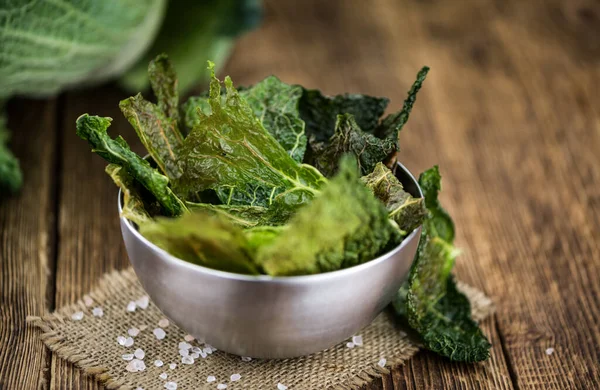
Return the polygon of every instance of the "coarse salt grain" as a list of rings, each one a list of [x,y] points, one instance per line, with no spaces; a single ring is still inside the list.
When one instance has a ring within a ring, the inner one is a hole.
[[[141,387],[137,387],[136,390],[145,390]]]
[[[135,350],[134,355],[137,359],[144,359],[145,355],[145,352],[141,349],[139,348]]]
[[[84,295],[83,297],[83,301],[86,306],[88,307],[92,306],[94,302],[93,301],[91,297],[87,295]]]
[[[202,358],[206,358],[208,356],[204,351],[200,351],[199,354]]]
[[[197,359],[201,356],[197,353],[192,353],[190,356],[194,359]]]
[[[212,349],[208,347],[206,347],[202,349],[202,353],[203,352],[206,354],[212,354]]]
[[[227,385],[222,383],[220,384],[218,384],[217,387],[218,390],[223,390],[227,388]]]
[[[176,368],[177,366],[177,364],[175,363],[170,363],[169,366],[170,369],[172,370]]]
[[[357,346],[361,346],[363,345],[363,341],[362,336],[358,335],[359,336],[353,336],[352,338],[352,342]]]
[[[281,383],[278,383],[277,385],[277,389],[280,390],[286,390],[289,388]]]
[[[185,349],[179,349],[179,354],[183,357],[189,356],[189,350]]]
[[[167,373],[161,373],[159,376],[159,378],[163,379],[163,380],[167,379],[168,375]]]
[[[118,344],[122,346],[126,344],[125,343],[127,339],[123,336],[118,336],[117,339]]]
[[[192,348],[192,347],[189,343],[185,342],[180,342],[178,345],[179,350],[184,349],[188,350]]]
[[[165,338],[166,334],[166,332],[161,328],[156,328],[155,330],[154,328],[153,334],[155,335],[156,339],[161,340]]]
[[[547,355],[552,355],[554,352],[554,348],[547,348],[546,351],[545,351]]]
[[[354,348],[354,346],[355,346],[353,342],[348,342],[347,344],[346,342],[346,347],[349,348]]]
[[[184,336],[184,340],[187,342],[191,342],[195,340],[195,338],[191,335],[188,334]]]
[[[164,388],[168,390],[176,390],[177,388],[177,383],[172,381],[170,382],[165,383]]]
[[[128,337],[125,342],[124,345],[125,347],[129,347],[133,345],[134,343],[134,339],[132,337]]]
[[[241,375],[238,373],[236,373],[230,376],[230,381],[233,382],[237,381],[241,379]]]
[[[250,357],[245,356],[241,357],[241,360],[245,362],[248,362],[252,360],[252,358]]]
[[[378,361],[377,365],[383,368],[386,365],[387,361],[385,358],[383,358]]]
[[[126,308],[128,312],[134,312],[136,309],[136,303],[134,301],[130,301],[127,306],[127,308]]]
[[[158,326],[162,328],[168,327],[169,325],[169,320],[165,318],[163,318],[158,321]]]
[[[149,303],[149,297],[147,296],[143,296],[134,302],[140,308],[144,310],[148,307]]]
[[[82,311],[78,311],[78,312],[73,313],[71,317],[73,319],[71,320],[77,321],[81,320],[84,316],[84,313]]]
[[[140,332],[140,330],[134,327],[135,328],[131,328],[128,330],[128,334],[133,337],[136,337]]]
[[[123,354],[122,356],[123,360],[128,361],[129,361],[133,360],[134,356],[133,354]]]
[[[192,353],[199,353],[197,354],[201,353],[202,349],[201,351],[201,348],[197,347],[192,347],[191,350]]]
[[[160,367],[163,366],[164,363],[160,360],[155,360],[154,364],[156,367]]]
[[[126,370],[130,372],[134,372],[143,371],[146,369],[145,363],[142,360],[134,359],[126,366]]]
[[[210,375],[210,376],[207,377],[207,382],[211,383],[212,382],[216,381],[216,380],[215,376]]]
[[[181,360],[182,364],[185,364],[190,365],[194,363],[194,359],[190,356],[183,356]]]
[[[102,317],[104,313],[103,314],[103,309],[100,307],[96,307],[92,309],[92,312],[93,316],[98,317]]]

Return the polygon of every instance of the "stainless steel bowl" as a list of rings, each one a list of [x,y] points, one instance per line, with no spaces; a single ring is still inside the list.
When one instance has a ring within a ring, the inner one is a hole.
[[[218,349],[237,355],[261,358],[286,358],[306,355],[326,349],[347,339],[371,322],[389,303],[407,276],[417,248],[421,227],[414,231],[395,249],[371,261],[351,268],[322,274],[288,277],[251,276],[219,271],[192,264],[172,256],[143,237],[131,222],[121,217],[121,228],[129,258],[142,285],[153,301],[167,317],[191,335],[201,338]],[[415,179],[405,167],[398,164],[397,175],[406,189],[415,196],[423,196]],[[119,193],[119,214],[121,211],[121,198]]]

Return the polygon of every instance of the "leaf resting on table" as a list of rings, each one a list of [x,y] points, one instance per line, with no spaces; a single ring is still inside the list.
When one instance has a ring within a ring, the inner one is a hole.
[[[210,62],[211,76],[209,104],[212,112],[208,115],[201,113],[199,121],[184,141],[179,153],[183,175],[175,183],[176,192],[187,199],[193,199],[198,192],[208,189],[214,189],[224,205],[247,205],[269,207],[274,204],[280,205],[282,209],[294,210],[299,206],[309,202],[317,193],[326,180],[314,167],[297,163],[268,132],[254,115],[253,110],[235,89],[229,76],[225,79],[226,95],[221,97],[221,84],[214,74],[214,65]]]
[[[382,163],[377,163],[373,172],[361,178],[363,182],[386,207],[389,213],[389,217],[395,221],[403,232],[409,233],[422,224],[428,214],[423,198],[415,198],[405,191],[401,183],[396,177],[391,170]]]
[[[407,286],[400,290],[394,304],[399,314],[405,314],[411,327],[418,332],[427,348],[454,361],[474,362],[485,360],[489,357],[491,345],[477,324],[471,317],[471,310],[469,301],[457,288],[451,273],[458,251],[453,245],[454,227],[450,218],[438,201],[438,193],[441,188],[441,178],[437,166],[421,174],[419,180],[430,215],[424,223],[416,258],[411,268]]]
[[[375,166],[389,155],[396,150],[396,142],[392,139],[380,139],[369,133],[363,131],[358,125],[354,118],[351,114],[338,115],[335,127],[335,132],[327,144],[315,144],[313,151],[314,166],[327,177],[334,175],[337,171],[340,158],[345,154],[349,153],[355,156],[358,160],[359,168],[362,176],[372,172]]]
[[[167,57],[162,54],[150,63],[148,71],[153,90],[158,99],[158,105],[149,102],[140,94],[121,101],[119,106],[124,115],[133,127],[141,141],[160,169],[170,180],[174,180],[181,176],[181,171],[178,165],[176,150],[183,144],[183,137],[178,128],[178,106],[177,79],[174,71]]]
[[[84,113],[76,120],[76,134],[89,143],[93,151],[110,163],[123,167],[131,177],[144,186],[156,199],[161,205],[166,216],[179,216],[187,210],[184,204],[171,190],[168,185],[169,181],[167,177],[161,174],[146,161],[130,150],[125,140],[120,136],[113,140],[108,134],[107,130],[112,119],[107,117],[90,116]]]
[[[310,203],[299,210],[292,218],[284,230],[267,246],[261,246],[257,253],[257,260],[269,276],[311,274],[331,271],[359,264],[375,258],[387,248],[399,242],[400,232],[396,225],[388,219],[387,210],[360,181],[356,162],[350,157],[343,160],[340,171],[322,190],[321,194]]]
[[[200,212],[192,212],[175,219],[165,218],[158,218],[156,222],[151,223],[140,226],[140,233],[149,240],[172,255],[192,263],[215,269],[231,272],[246,274],[259,274],[258,270],[252,259],[252,255],[248,241],[243,231],[225,219],[221,217]]]

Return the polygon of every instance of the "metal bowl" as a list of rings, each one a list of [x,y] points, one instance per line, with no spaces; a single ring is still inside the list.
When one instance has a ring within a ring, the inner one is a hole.
[[[207,268],[186,262],[167,253],[142,236],[131,222],[121,216],[121,228],[129,258],[142,285],[153,301],[166,316],[188,333],[207,342],[218,349],[237,355],[261,358],[288,358],[311,354],[333,346],[349,338],[371,322],[390,302],[405,279],[415,255],[421,231],[420,227],[411,233],[398,247],[371,261],[347,269],[315,275],[285,277],[253,276],[230,273]],[[398,164],[397,175],[407,191],[414,196],[423,197],[415,179],[405,167]],[[121,197],[119,192],[119,214],[121,211]]]

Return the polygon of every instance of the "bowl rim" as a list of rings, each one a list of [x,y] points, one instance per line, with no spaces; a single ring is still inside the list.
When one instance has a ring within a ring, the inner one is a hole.
[[[379,256],[369,261],[350,267],[334,271],[316,274],[288,276],[252,275],[241,274],[209,268],[201,265],[191,263],[172,255],[145,238],[138,230],[131,221],[122,216],[122,190],[119,188],[117,199],[119,217],[122,223],[133,236],[143,244],[156,252],[160,253],[165,260],[174,264],[185,267],[195,272],[199,271],[217,277],[232,280],[251,282],[294,283],[299,282],[319,282],[323,280],[334,279],[339,278],[356,273],[375,266],[389,259],[406,247],[415,238],[419,241],[422,225],[416,228],[406,237],[402,241],[399,245]],[[404,171],[413,182],[421,198],[424,197],[418,182],[410,171],[403,165],[399,162],[396,162],[397,166]]]

